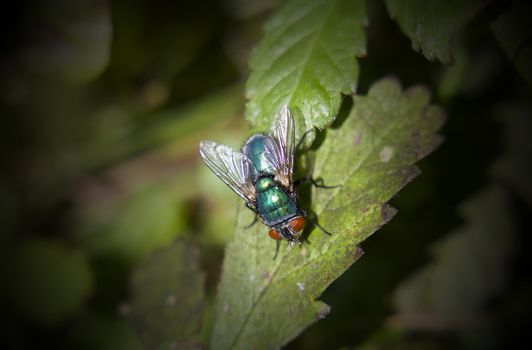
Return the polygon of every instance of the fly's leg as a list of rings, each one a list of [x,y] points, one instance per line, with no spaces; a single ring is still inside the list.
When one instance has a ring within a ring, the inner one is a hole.
[[[278,255],[280,244],[280,240],[276,240],[276,249],[273,259],[274,261]]]
[[[329,186],[324,185],[320,184],[310,176],[305,176],[295,181],[294,180],[294,185],[297,186],[303,183],[307,182],[311,182],[311,184],[318,188],[325,188],[329,189],[341,187],[341,185]]]
[[[255,215],[253,221],[249,224],[244,227],[244,229],[247,229],[253,226],[258,220],[258,214],[254,207],[251,206],[247,203],[245,203],[246,207],[253,211]]]
[[[286,247],[287,249],[291,247],[295,244],[301,244],[301,241],[297,240],[289,241],[291,240],[286,240],[287,243]],[[275,254],[273,258],[274,261],[278,255],[280,245],[282,240],[276,240],[276,250]]]
[[[307,182],[311,182],[311,184],[318,188],[320,188],[331,189],[341,187],[341,185],[332,186],[328,186],[320,184],[310,176],[306,176],[304,177],[294,181],[294,185],[297,186],[303,183]],[[329,232],[318,223],[316,215],[313,212],[312,215],[307,215],[304,211],[304,216],[316,227],[321,230],[324,234],[331,236],[332,234]]]
[[[258,220],[258,216],[256,215],[255,214],[253,221],[249,224],[244,227],[244,229],[248,229],[252,227]]]
[[[306,219],[308,219],[311,223],[312,225],[316,227],[325,234],[329,236],[332,236],[332,233],[328,231],[324,228],[318,223],[316,214],[315,213],[311,213],[310,216],[305,210],[303,213]]]
[[[307,130],[301,137],[298,143],[295,148],[296,152],[299,152],[303,143],[306,138],[306,135],[312,132],[315,133],[316,133],[315,129],[309,129],[311,130]]]
[[[311,216],[307,217],[312,224],[318,228],[325,234],[329,236],[332,236],[332,233],[331,233],[321,226],[318,222],[315,217],[309,217]]]

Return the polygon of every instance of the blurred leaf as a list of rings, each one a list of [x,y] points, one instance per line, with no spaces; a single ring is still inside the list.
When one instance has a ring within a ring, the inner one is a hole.
[[[444,69],[441,76],[438,87],[438,97],[446,102],[451,99],[460,92],[464,84],[464,81],[468,79],[469,75],[469,70],[472,68],[471,59],[463,49],[459,49],[455,54],[453,65],[447,66]]]
[[[449,64],[453,62],[452,47],[452,40],[455,35],[476,13],[482,5],[483,0],[470,1],[466,0],[441,1],[436,0],[385,0],[390,16],[397,21],[402,31],[411,39],[413,48],[424,55],[430,61],[438,60],[443,63]]]
[[[19,220],[20,200],[17,195],[16,191],[11,184],[7,183],[4,178],[0,178],[0,236],[0,255],[9,247],[9,243],[11,243],[15,237]]]
[[[21,55],[26,68],[31,72],[55,80],[81,84],[90,82],[98,76],[108,65],[111,42],[112,30],[108,1],[97,1],[85,0],[73,2],[49,1],[38,2],[32,9],[35,16],[43,22],[36,32],[37,39]]]
[[[101,137],[92,139],[82,150],[74,150],[75,154],[81,154],[81,159],[88,163],[92,167],[97,167],[110,162],[116,162],[131,155],[162,146],[175,145],[174,149],[180,152],[190,152],[193,146],[195,155],[197,146],[196,142],[190,142],[189,138],[191,134],[202,131],[209,127],[217,127],[217,123],[223,120],[228,119],[241,112],[243,100],[240,85],[233,85],[218,90],[203,97],[187,104],[161,110],[151,113],[148,122],[140,124],[121,126],[109,125],[113,118],[125,118],[130,111],[126,110],[121,106],[100,112],[101,128]],[[73,155],[69,156],[73,159],[79,159]]]
[[[494,84],[497,84],[495,80],[500,75],[502,67],[502,58],[498,50],[491,49],[482,49],[475,52],[467,52],[465,47],[457,47],[454,58],[455,60],[452,65],[443,67],[437,88],[439,100],[449,101],[458,95],[465,96],[469,98],[476,98],[483,92]]]
[[[467,224],[453,232],[435,246],[433,261],[399,286],[395,292],[394,301],[397,311],[394,324],[400,328],[437,330],[461,328],[473,325],[481,319],[483,307],[503,290],[507,282],[509,265],[514,243],[512,220],[505,192],[497,187],[489,187],[465,203],[461,208],[462,216],[467,220]]]
[[[173,190],[162,184],[142,189],[121,200],[117,206],[111,206],[95,203],[95,207],[92,212],[81,214],[88,216],[82,218],[76,238],[78,245],[97,257],[111,257],[118,258],[127,263],[131,263],[142,258],[154,250],[169,244],[184,227],[183,218],[179,215],[181,209],[184,204],[177,199]]]
[[[532,87],[532,58],[532,27],[530,20],[532,13],[532,2],[524,0],[513,1],[510,10],[502,14],[498,19],[491,23],[491,27],[496,39],[506,55],[511,61],[517,71],[530,87]]]
[[[101,315],[94,313],[86,312],[72,322],[69,328],[68,337],[69,345],[69,349],[90,350],[96,349],[101,350],[143,350],[142,345],[127,322],[114,316]]]
[[[286,2],[265,25],[265,35],[254,51],[250,59],[251,74],[246,87],[246,96],[249,100],[246,107],[246,117],[256,128],[265,129],[283,105],[287,105],[293,108],[298,108],[304,113],[296,119],[298,137],[315,127],[322,129],[331,124],[339,110],[342,100],[342,94],[351,94],[356,90],[358,75],[358,66],[355,57],[365,55],[365,37],[362,28],[367,23],[365,2],[360,0],[292,0]]]
[[[214,124],[241,113],[242,104],[243,102],[241,85],[233,85],[219,90],[191,103],[175,108],[163,110],[153,114],[151,118],[155,121],[151,124],[143,127],[137,133],[138,143],[145,142],[147,146],[179,141],[194,132],[205,129]]]
[[[202,345],[200,336],[203,316],[204,298],[203,292],[205,277],[199,266],[199,252],[196,247],[181,241],[177,241],[171,246],[151,256],[146,262],[133,272],[131,286],[133,295],[127,316],[133,326],[137,331],[147,349],[201,349]]]
[[[314,177],[323,179],[324,183],[342,187],[333,189],[318,189],[312,193],[313,210],[318,216],[320,224],[333,234],[329,237],[316,228],[312,229],[307,241],[300,246],[289,248],[282,247],[278,256],[274,261],[275,243],[266,236],[267,228],[261,225],[245,228],[253,219],[252,213],[241,206],[235,235],[227,249],[216,308],[216,318],[211,344],[212,349],[243,348],[278,348],[292,339],[308,326],[327,315],[329,307],[317,299],[329,284],[341,275],[361,254],[358,244],[389,220],[396,211],[385,203],[420,171],[412,164],[431,152],[440,142],[440,137],[435,134],[443,122],[443,114],[440,109],[430,105],[427,90],[418,87],[402,92],[396,80],[388,79],[375,84],[364,98],[355,96],[354,106],[349,116],[338,129],[328,129],[326,138],[316,156]]]
[[[453,349],[452,345],[446,344],[445,345],[439,344],[428,339],[408,337],[402,332],[386,328],[378,331],[371,335],[369,339],[361,345],[357,346],[355,350],[444,350]]]
[[[532,175],[532,164],[529,159],[532,159],[532,144],[530,141],[530,136],[532,132],[532,120],[530,117],[532,113],[532,106],[528,103],[524,104],[510,103],[501,107],[498,113],[505,125],[504,140],[505,151],[501,158],[497,161],[494,167],[494,172],[498,177],[503,179],[516,194],[521,197],[532,207]]]
[[[109,74],[121,84],[130,79],[143,79],[150,77],[167,80],[173,77],[194,60],[212,37],[213,33],[216,29],[217,19],[214,15],[215,4],[211,1],[205,1],[201,3],[189,2],[175,2],[161,1],[147,2],[135,0],[113,0],[112,5],[114,34]]]
[[[248,18],[259,15],[264,12],[269,11],[276,6],[280,2],[277,0],[226,0],[223,4],[227,12],[233,17],[242,19],[244,18]]]
[[[33,239],[23,243],[7,256],[7,261],[2,262],[2,282],[8,303],[18,311],[21,316],[35,322],[50,326],[54,326],[76,312],[87,300],[93,290],[93,279],[92,272],[86,257],[79,252],[71,249],[59,243],[43,240]]]

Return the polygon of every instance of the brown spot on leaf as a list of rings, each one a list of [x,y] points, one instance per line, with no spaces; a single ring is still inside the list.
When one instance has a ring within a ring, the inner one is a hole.
[[[406,178],[406,183],[408,183],[410,182],[416,177],[420,174],[421,174],[421,171],[417,166],[413,166],[408,169],[408,170]]]
[[[261,277],[266,280],[269,280],[271,277],[270,273],[268,273],[270,272],[266,270],[261,273]]]
[[[382,224],[380,225],[384,225],[386,223],[396,214],[397,210],[389,205],[388,203],[383,203],[381,207],[381,212]]]
[[[363,249],[359,246],[355,246],[354,254],[354,258],[355,262],[357,260],[364,255],[364,253]]]
[[[419,130],[415,130],[412,134],[412,141],[414,152],[416,159],[417,159],[421,158],[422,154],[420,142],[420,134]]]
[[[360,132],[355,132],[355,134],[353,138],[353,145],[356,146],[360,144],[362,135]]]
[[[131,305],[128,303],[123,303],[119,305],[119,311],[120,315],[125,316],[129,316],[127,315],[131,314]]]
[[[172,294],[171,294],[167,296],[166,300],[166,304],[170,306],[175,305],[176,301],[176,296]]]

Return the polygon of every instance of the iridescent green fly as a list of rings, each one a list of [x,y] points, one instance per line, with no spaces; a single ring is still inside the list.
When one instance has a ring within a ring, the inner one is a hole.
[[[284,106],[278,114],[272,124],[267,134],[260,133],[252,136],[246,141],[240,152],[234,150],[227,146],[210,141],[200,141],[200,156],[208,167],[239,196],[245,201],[247,207],[252,210],[261,221],[270,228],[268,236],[277,241],[284,239],[290,242],[298,242],[305,225],[305,215],[299,206],[294,184],[307,180],[318,186],[309,176],[297,181],[293,181],[295,142],[295,127],[293,118],[288,108]]]

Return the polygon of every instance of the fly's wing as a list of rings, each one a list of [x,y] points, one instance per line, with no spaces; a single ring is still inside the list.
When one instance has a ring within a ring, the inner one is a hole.
[[[293,118],[287,106],[284,106],[280,111],[270,127],[270,136],[276,145],[275,150],[272,150],[271,154],[273,157],[272,161],[276,164],[278,171],[276,175],[277,179],[287,188],[293,191],[293,177],[295,138],[295,126]]]
[[[210,141],[201,141],[199,150],[201,158],[210,169],[239,196],[246,201],[249,207],[255,210],[255,190],[251,176],[251,164],[247,157],[241,153],[234,150],[227,146]]]

